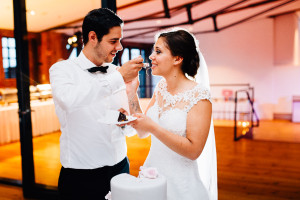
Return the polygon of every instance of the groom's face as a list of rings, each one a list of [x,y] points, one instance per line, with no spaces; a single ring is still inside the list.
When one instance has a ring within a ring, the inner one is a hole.
[[[111,63],[116,55],[117,52],[123,49],[123,48],[120,42],[122,37],[122,28],[118,26],[114,27],[113,27],[110,29],[108,34],[103,36],[101,41],[100,42],[98,41],[96,45],[94,47],[94,53],[96,60],[102,64],[105,63]]]

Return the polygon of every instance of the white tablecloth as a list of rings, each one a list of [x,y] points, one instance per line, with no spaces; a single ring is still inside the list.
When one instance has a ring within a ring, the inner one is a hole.
[[[60,127],[59,122],[55,112],[54,104],[52,100],[42,101],[32,101],[31,104],[32,113],[31,111],[32,125],[32,129],[33,137],[57,131],[61,128]],[[19,124],[18,105],[17,104],[4,107],[0,107],[0,144],[3,144],[20,140]]]

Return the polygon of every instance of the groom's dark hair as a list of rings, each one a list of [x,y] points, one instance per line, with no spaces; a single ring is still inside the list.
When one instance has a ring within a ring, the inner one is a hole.
[[[96,33],[99,43],[102,39],[104,35],[108,34],[110,29],[113,27],[119,26],[123,26],[124,21],[123,23],[122,19],[109,9],[105,8],[98,8],[100,9],[95,9],[89,12],[85,17],[83,21],[82,27],[83,43],[87,45],[88,39],[88,35],[90,31],[94,31]]]

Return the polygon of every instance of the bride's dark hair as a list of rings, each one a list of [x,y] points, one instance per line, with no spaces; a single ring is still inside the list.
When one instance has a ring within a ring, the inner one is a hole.
[[[194,77],[197,73],[197,71],[199,67],[199,54],[198,54],[196,41],[193,35],[187,31],[183,29],[178,29],[167,32],[164,32],[160,33],[156,36],[157,40],[159,38],[163,38],[165,43],[167,47],[170,51],[173,57],[174,56],[179,56],[183,58],[183,62],[181,68],[181,69],[185,75],[186,74],[194,78]]]

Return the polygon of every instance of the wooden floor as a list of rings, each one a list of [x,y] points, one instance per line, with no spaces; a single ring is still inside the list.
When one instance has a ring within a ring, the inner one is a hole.
[[[254,200],[264,199],[277,200],[282,199],[300,199],[300,143],[275,142],[252,140],[243,139],[237,142],[234,142],[227,138],[226,132],[231,135],[232,131],[232,128],[216,128],[216,138],[218,162],[219,199],[240,199],[256,199]]]
[[[255,127],[253,133],[253,139],[256,140],[272,141],[289,142],[296,142],[300,143],[300,123],[294,123],[290,121],[286,120],[261,120],[259,124],[259,127]],[[214,120],[214,125],[218,127],[234,127],[234,121],[232,120]]]
[[[233,141],[233,128],[229,126],[220,126],[217,122],[215,127],[218,163],[218,178],[219,200],[273,200],[300,199],[300,142],[290,139],[297,136],[290,136],[288,142],[283,142],[275,141],[276,134],[281,134],[276,128],[255,133],[257,138],[258,134],[266,133],[266,135],[252,140],[246,139],[242,139],[236,142]],[[57,185],[58,172],[60,168],[58,147],[59,133],[54,133],[39,137],[34,139],[34,155],[36,170],[36,182],[51,185]],[[21,179],[21,173],[20,151],[18,142],[0,147],[0,176],[4,177]],[[137,175],[139,167],[143,164],[149,150],[150,144],[150,138],[140,139],[135,136],[127,139],[128,147],[128,155],[130,162],[130,170],[132,175]],[[0,200],[5,199],[23,199],[21,188],[9,186],[0,185]],[[297,130],[299,124],[290,124],[282,122],[279,126],[277,122],[271,123],[266,123],[263,127],[274,126],[272,127],[280,126],[282,130],[294,128],[286,128],[289,126],[295,126],[296,133],[300,134],[300,129]],[[266,141],[272,131],[277,131],[277,133],[273,133],[272,141]]]

